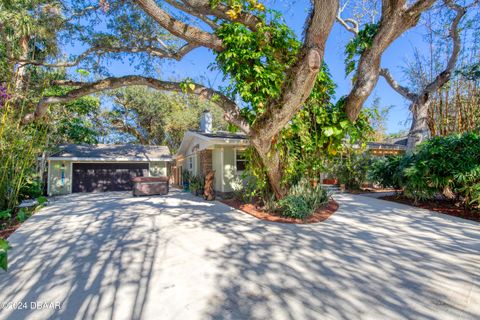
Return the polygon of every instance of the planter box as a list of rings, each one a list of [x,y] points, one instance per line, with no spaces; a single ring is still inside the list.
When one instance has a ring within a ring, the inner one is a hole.
[[[169,190],[169,181],[168,177],[137,177],[132,179],[133,185],[133,196],[157,195],[163,195],[168,194]]]
[[[333,185],[337,185],[338,183],[338,179],[323,179],[323,184]]]

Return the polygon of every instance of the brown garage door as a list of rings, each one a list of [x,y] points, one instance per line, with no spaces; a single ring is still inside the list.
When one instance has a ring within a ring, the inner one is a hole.
[[[74,163],[72,169],[73,169],[72,178],[72,192],[93,192],[116,191],[132,190],[133,185],[131,181],[131,177],[146,176],[148,171],[148,163]]]

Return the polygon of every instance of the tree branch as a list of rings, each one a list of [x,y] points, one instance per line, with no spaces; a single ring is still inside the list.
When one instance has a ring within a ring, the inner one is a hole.
[[[377,83],[380,73],[380,69],[381,58],[384,52],[392,42],[396,40],[400,35],[417,24],[421,13],[429,8],[436,0],[419,0],[413,5],[409,7],[406,6],[406,0],[382,0],[382,15],[377,32],[373,39],[370,47],[364,50],[359,59],[355,80],[352,89],[345,99],[345,110],[349,119],[354,122],[357,118],[363,105]]]
[[[200,45],[211,49],[215,51],[223,51],[222,40],[215,35],[207,32],[196,27],[187,24],[173,17],[157,5],[154,0],[134,0],[141,8],[161,26],[175,36],[185,40],[190,43]]]
[[[119,47],[114,47],[96,46],[88,49],[78,56],[73,61],[54,63],[47,63],[43,61],[29,60],[17,60],[14,62],[24,65],[35,65],[47,67],[57,68],[72,67],[77,65],[92,54],[97,54],[99,55],[107,53],[147,53],[153,56],[169,59],[181,60],[183,57],[198,46],[194,44],[186,44],[176,51],[170,51],[163,49],[150,46],[132,47],[125,46]]]
[[[111,122],[115,129],[131,135],[135,137],[142,145],[148,145],[149,141],[134,127],[129,125],[123,121],[119,119],[112,119]]]
[[[257,131],[258,138],[264,140],[268,140],[277,135],[281,130],[301,107],[310,95],[315,83],[317,75],[323,62],[326,41],[333,25],[338,7],[338,0],[315,0],[313,4],[313,9],[306,22],[306,30],[304,43],[298,55],[296,64],[288,71],[283,89],[283,93],[279,100],[272,104],[262,117],[257,120],[253,129]]]
[[[455,3],[451,0],[445,0],[445,3],[448,7],[456,12],[456,15],[453,21],[449,31],[450,37],[452,41],[453,45],[452,52],[445,68],[442,72],[437,75],[434,80],[427,85],[422,92],[421,96],[425,96],[431,93],[436,91],[446,83],[449,81],[456,65],[460,51],[461,47],[461,41],[459,31],[459,25],[462,19],[466,13],[467,9]]]
[[[247,12],[242,12],[233,20],[226,12],[230,10],[231,8],[221,2],[212,7],[211,1],[207,0],[183,0],[181,1],[190,7],[195,11],[204,14],[208,15],[212,15],[218,18],[230,21],[235,21],[239,22],[243,24],[253,31],[257,31],[258,29],[257,25],[262,22],[258,17],[251,13]]]
[[[168,3],[174,7],[182,11],[198,18],[204,22],[208,25],[214,30],[215,30],[219,27],[217,23],[216,23],[211,19],[206,16],[206,15],[201,13],[197,10],[191,9],[193,8],[181,2],[176,0],[164,0]]]
[[[339,4],[336,19],[346,30],[354,34],[354,35],[358,35],[359,31],[359,23],[355,20],[350,18],[344,19],[341,16],[342,12],[344,11],[346,7],[347,1],[343,7]]]
[[[455,3],[451,0],[445,0],[445,4],[457,13],[450,28],[449,32],[453,45],[452,52],[449,58],[445,69],[441,72],[417,94],[413,93],[408,89],[397,83],[393,78],[388,69],[381,69],[380,73],[394,90],[412,102],[416,102],[420,99],[428,99],[431,94],[436,91],[449,81],[457,62],[461,47],[461,41],[459,31],[459,25],[463,16],[467,13],[467,8],[461,6]],[[424,103],[427,101],[421,101]],[[415,110],[411,111],[415,113]]]
[[[177,82],[162,81],[154,78],[130,75],[132,76],[112,77],[90,83],[73,82],[79,87],[62,96],[58,96],[46,97],[40,100],[34,112],[25,115],[22,122],[26,124],[42,117],[47,111],[49,105],[60,103],[64,104],[87,95],[107,90],[115,89],[128,86],[141,85],[150,87],[157,90],[177,92],[183,92],[182,84]],[[199,84],[193,84],[193,88],[186,93],[198,95],[202,98],[210,100],[214,102],[224,110],[226,120],[239,128],[248,135],[250,131],[248,124],[240,113],[240,110],[236,104],[221,93],[212,89]]]
[[[412,17],[418,16],[423,12],[431,7],[436,1],[437,0],[417,0],[417,1],[409,6],[405,11],[405,16]]]
[[[387,68],[383,68],[381,69],[380,70],[380,74],[394,90],[405,98],[411,101],[412,101],[416,100],[418,96],[412,92],[407,88],[399,84],[393,77],[390,72]]]

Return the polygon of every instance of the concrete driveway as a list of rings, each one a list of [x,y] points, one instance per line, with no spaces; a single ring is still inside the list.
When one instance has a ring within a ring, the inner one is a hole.
[[[340,210],[326,222],[312,225],[291,225],[260,221],[217,202],[204,202],[187,194],[174,191],[168,196],[134,198],[126,193],[82,194],[63,197],[31,218],[11,238],[10,269],[8,273],[0,272],[0,319],[287,319],[480,319],[480,224],[362,196],[338,195]]]

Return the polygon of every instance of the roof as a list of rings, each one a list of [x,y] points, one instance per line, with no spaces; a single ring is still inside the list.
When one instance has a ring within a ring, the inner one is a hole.
[[[368,149],[380,149],[399,150],[405,150],[406,148],[406,146],[402,144],[393,143],[379,142],[368,142],[367,145]]]
[[[234,133],[229,132],[225,131],[219,131],[211,133],[206,133],[202,131],[194,131],[190,131],[193,132],[208,138],[228,139],[238,139],[243,140],[247,139],[246,135],[245,134],[240,132]]]
[[[95,145],[79,144],[69,144],[67,145],[59,146],[60,151],[53,154],[48,158],[51,160],[94,160],[103,161],[107,160],[120,161],[171,161],[170,149],[166,146],[153,146],[129,144],[99,144]]]
[[[193,152],[192,145],[195,150],[202,150],[210,148],[220,145],[231,146],[240,146],[245,147],[249,142],[247,136],[243,133],[240,132],[234,133],[226,131],[219,131],[208,133],[201,131],[188,130],[185,134],[179,147],[177,153],[173,156],[176,158],[188,155]]]

